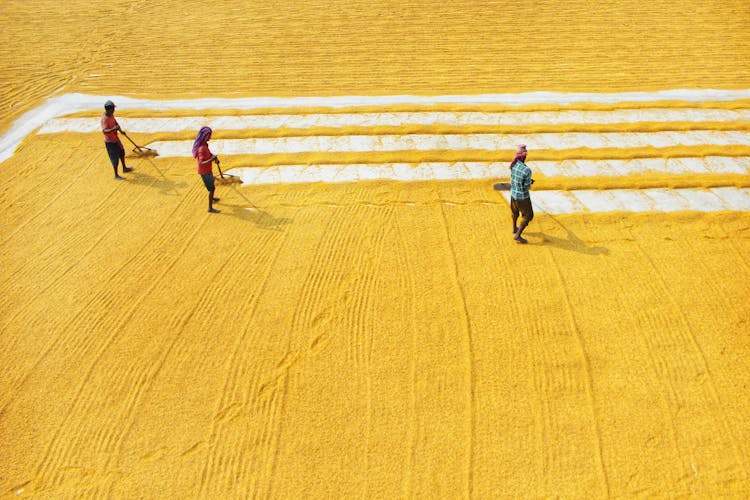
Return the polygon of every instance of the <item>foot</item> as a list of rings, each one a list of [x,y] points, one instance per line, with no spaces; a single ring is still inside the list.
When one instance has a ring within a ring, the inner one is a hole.
[[[212,208],[209,208],[208,211],[210,213],[220,213],[220,210]]]
[[[124,177],[123,177],[119,175],[115,175],[114,178],[116,180],[124,180]]]
[[[220,200],[220,198],[215,197],[211,199],[213,200],[211,201],[215,202],[219,202]]]
[[[123,172],[130,172],[134,169],[133,168],[129,167],[123,167]]]
[[[513,228],[513,232],[514,236],[518,231],[518,228],[514,226]]]
[[[520,244],[525,244],[529,242],[526,239],[519,235],[516,235],[514,238],[515,241]]]

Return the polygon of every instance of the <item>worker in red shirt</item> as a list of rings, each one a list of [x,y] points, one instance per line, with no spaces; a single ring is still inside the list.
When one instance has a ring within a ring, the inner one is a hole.
[[[221,211],[213,208],[213,202],[218,202],[219,198],[214,197],[215,189],[215,178],[213,174],[212,167],[213,162],[220,163],[219,158],[211,153],[208,146],[208,142],[211,138],[212,130],[210,127],[202,127],[199,131],[194,142],[192,149],[192,153],[197,162],[197,169],[208,191],[208,213],[218,213]]]
[[[124,173],[132,171],[132,168],[127,167],[125,161],[125,150],[119,138],[118,133],[121,129],[114,116],[115,105],[110,99],[104,103],[105,114],[101,117],[101,127],[104,137],[106,149],[114,170],[115,179],[119,180],[124,179],[118,173],[118,164],[122,162],[122,169]]]

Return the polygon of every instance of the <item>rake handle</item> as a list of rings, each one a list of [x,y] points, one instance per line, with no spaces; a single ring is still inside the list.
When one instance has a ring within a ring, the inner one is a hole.
[[[120,131],[136,149],[138,149],[139,152],[143,152],[143,148],[142,147],[137,145],[123,130],[120,130]]]
[[[229,180],[230,183],[237,182],[241,182],[240,178],[234,175],[228,174],[230,175],[225,176],[222,171],[220,165],[220,163],[217,158],[216,164],[220,174],[220,178],[223,180]]]
[[[220,164],[217,158],[216,164],[218,169],[220,173],[220,176],[223,180],[224,176],[224,175],[221,169]]]

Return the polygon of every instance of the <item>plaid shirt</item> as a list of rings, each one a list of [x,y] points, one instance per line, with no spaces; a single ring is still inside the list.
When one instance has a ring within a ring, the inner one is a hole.
[[[531,177],[532,173],[530,168],[521,160],[517,160],[511,169],[510,184],[511,184],[510,193],[511,197],[516,200],[522,200],[530,198],[529,190],[531,185]]]

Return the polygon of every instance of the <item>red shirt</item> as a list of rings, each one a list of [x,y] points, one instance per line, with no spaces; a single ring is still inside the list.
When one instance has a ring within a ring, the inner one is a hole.
[[[198,147],[196,159],[198,166],[198,174],[205,174],[212,173],[212,168],[213,162],[209,162],[206,164],[202,165],[202,162],[209,160],[213,155],[209,149],[207,142]]]
[[[101,127],[102,131],[112,128],[118,125],[116,120],[113,115],[108,116],[109,115],[104,114],[101,119]],[[115,130],[109,133],[104,133],[105,142],[121,142],[118,136],[118,132]]]

